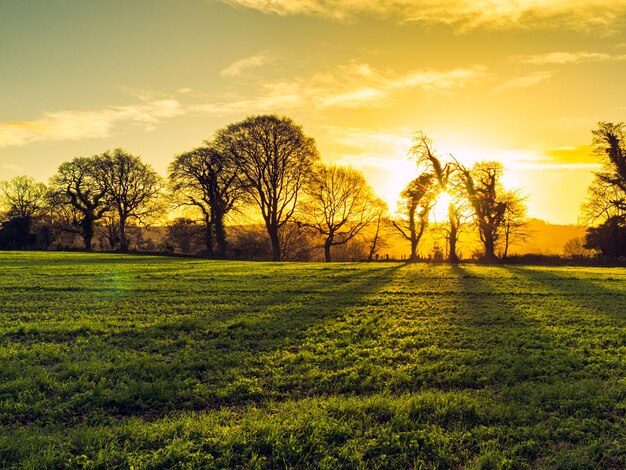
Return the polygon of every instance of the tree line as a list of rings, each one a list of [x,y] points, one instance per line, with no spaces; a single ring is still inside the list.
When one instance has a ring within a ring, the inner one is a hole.
[[[98,237],[100,248],[129,252],[131,240],[141,238],[140,226],[167,225],[166,243],[160,250],[199,253],[211,258],[259,258],[258,253],[271,260],[309,259],[313,250],[321,250],[325,261],[332,261],[336,253],[353,249],[352,259],[376,259],[392,231],[405,239],[410,250],[409,260],[416,261],[424,234],[429,230],[445,241],[448,262],[459,262],[458,248],[460,233],[475,229],[481,241],[483,261],[494,262],[507,257],[510,246],[528,236],[524,198],[519,192],[505,189],[502,184],[503,166],[497,162],[480,162],[468,169],[452,156],[443,157],[437,154],[432,140],[420,132],[415,135],[414,144],[408,153],[416,168],[415,178],[402,190],[397,210],[393,214],[372,189],[361,172],[349,167],[322,164],[314,139],[305,135],[302,128],[287,116],[263,115],[249,117],[219,130],[199,147],[175,156],[168,169],[167,178],[162,178],[146,162],[120,148],[89,157],[78,157],[61,164],[46,186],[25,175],[0,183],[1,216],[0,249],[45,249],[71,246],[78,236],[85,250],[94,250],[94,237]],[[448,204],[446,221],[433,221],[433,208],[444,197]],[[241,223],[249,218],[262,221],[263,234],[252,224]]]

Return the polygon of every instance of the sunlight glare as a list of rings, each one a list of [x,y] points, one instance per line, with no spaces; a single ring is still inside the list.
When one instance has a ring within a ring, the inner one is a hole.
[[[453,199],[450,194],[444,191],[439,194],[436,201],[431,213],[431,217],[434,222],[440,222],[445,221],[448,217],[448,208]]]

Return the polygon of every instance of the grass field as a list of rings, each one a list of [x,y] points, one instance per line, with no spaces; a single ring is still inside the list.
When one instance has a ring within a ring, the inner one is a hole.
[[[626,269],[604,269],[377,264],[271,264],[93,254],[0,253],[0,467],[51,468],[303,468],[623,468],[626,464]]]

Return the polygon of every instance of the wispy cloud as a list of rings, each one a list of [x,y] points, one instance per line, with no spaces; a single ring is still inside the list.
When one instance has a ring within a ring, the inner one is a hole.
[[[355,62],[314,74],[309,77],[295,77],[291,80],[266,83],[259,87],[255,96],[217,95],[211,103],[196,104],[190,107],[189,111],[216,114],[275,112],[284,110],[303,109],[321,110],[336,108],[382,107],[392,105],[401,93],[417,89],[427,94],[442,93],[450,93],[471,84],[479,83],[489,75],[485,66],[473,66],[441,71],[435,70],[416,70],[401,74],[390,70],[379,71],[367,64]]]
[[[380,72],[365,64],[354,63],[340,68],[329,75],[321,75],[313,77],[305,87],[320,108],[335,107],[357,107],[367,105],[383,105],[391,103],[394,96],[408,90],[417,89],[430,94],[435,93],[450,92],[468,85],[479,83],[489,75],[485,66],[461,67],[445,71],[441,71],[429,69],[415,70],[403,74],[399,74],[392,71]]]
[[[253,68],[259,67],[269,62],[271,58],[267,53],[263,52],[258,54],[241,59],[234,62],[220,72],[222,76],[233,77],[241,75],[245,70]]]
[[[552,72],[546,71],[539,71],[529,74],[513,78],[502,83],[493,90],[497,92],[514,89],[528,88],[548,80],[553,76]]]
[[[225,3],[279,15],[314,15],[323,16],[337,20],[347,20],[363,15],[372,15],[395,18],[403,22],[416,22],[432,24],[446,24],[461,29],[469,29],[479,27],[501,28],[516,26],[522,27],[537,26],[548,28],[563,28],[595,30],[602,34],[607,33],[607,28],[616,27],[626,14],[626,0],[431,0],[346,0],[340,1],[318,0],[220,0]]]
[[[522,63],[536,65],[548,65],[575,64],[589,62],[596,62],[612,60],[623,60],[626,56],[621,55],[615,56],[605,53],[583,51],[573,52],[564,52],[552,52],[543,54],[515,56],[511,60]]]
[[[18,121],[0,122],[0,147],[17,146],[44,140],[79,140],[87,138],[106,138],[117,124],[132,124],[140,126],[147,130],[153,130],[158,122],[163,118],[169,118],[182,114],[181,106],[176,100],[166,99],[126,106],[112,106],[96,111],[84,111],[68,110],[46,113],[41,118],[31,121]]]

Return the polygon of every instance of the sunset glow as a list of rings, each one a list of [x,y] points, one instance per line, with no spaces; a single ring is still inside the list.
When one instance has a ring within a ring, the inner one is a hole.
[[[529,215],[557,223],[575,223],[598,160],[589,152],[590,132],[599,120],[619,121],[625,118],[626,94],[613,78],[623,75],[626,64],[625,2],[579,1],[381,2],[373,0],[333,3],[318,1],[209,0],[108,2],[9,0],[1,6],[2,76],[0,120],[0,181],[26,173],[45,183],[62,161],[120,146],[142,157],[163,175],[172,156],[200,144],[218,128],[252,114],[274,113],[293,117],[317,142],[323,161],[349,165],[362,170],[378,194],[394,208],[399,193],[415,174],[407,157],[412,135],[420,129],[433,138],[441,155],[453,154],[461,163],[495,159],[504,162],[506,185],[520,187],[528,194]]]
[[[449,206],[453,199],[450,194],[444,191],[439,194],[436,201],[431,213],[431,217],[434,222],[442,222],[447,220],[448,216],[448,212]]]

